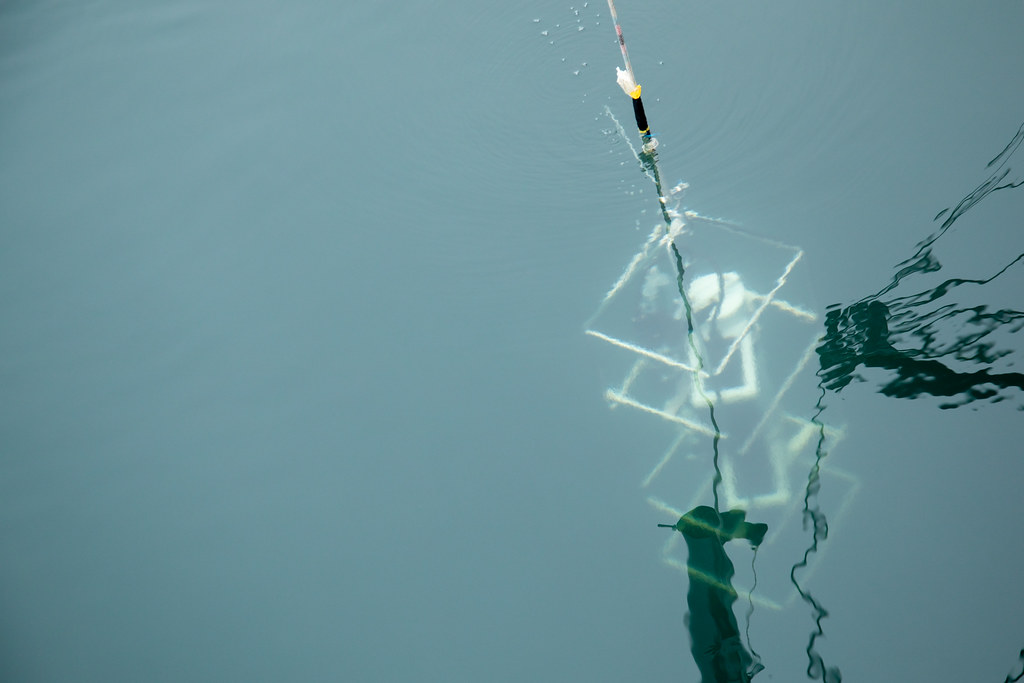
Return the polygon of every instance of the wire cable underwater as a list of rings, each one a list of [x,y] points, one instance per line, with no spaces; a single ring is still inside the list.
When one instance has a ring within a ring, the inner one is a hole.
[[[760,656],[750,645],[750,623],[754,610],[752,596],[748,595],[749,610],[746,615],[746,626],[741,634],[733,609],[738,594],[732,583],[735,570],[724,548],[727,542],[739,539],[747,540],[754,549],[752,564],[768,529],[767,524],[747,522],[743,509],[721,510],[720,492],[723,482],[719,448],[722,435],[715,414],[715,402],[704,386],[705,359],[697,339],[692,305],[685,286],[686,267],[675,240],[684,233],[685,223],[681,214],[669,208],[663,188],[656,150],[658,141],[652,135],[641,97],[641,87],[636,81],[613,0],[607,0],[626,70],[617,68],[617,82],[631,100],[637,128],[641,138],[641,153],[634,152],[644,171],[655,183],[665,233],[656,240],[657,228],[651,239],[666,247],[676,272],[675,284],[685,312],[687,342],[694,366],[691,370],[694,390],[706,406],[712,427],[713,508],[700,504],[682,516],[674,525],[657,524],[680,532],[687,547],[686,569],[689,579],[687,602],[689,610],[688,626],[692,655],[704,681],[735,680],[748,681],[765,668]]]
[[[651,133],[641,98],[641,87],[636,81],[616,9],[613,0],[607,1],[626,70],[616,68],[618,84],[631,99],[636,123],[641,139],[641,152],[635,154],[643,169],[653,181],[658,195],[659,206],[666,232],[662,241],[666,242],[676,269],[676,285],[685,310],[687,325],[687,339],[690,349],[697,361],[693,374],[696,388],[706,405],[714,432],[712,447],[714,468],[713,495],[715,512],[720,511],[719,490],[723,480],[719,460],[719,444],[722,434],[716,420],[714,403],[704,390],[701,372],[706,364],[696,342],[692,307],[684,285],[685,268],[682,257],[675,242],[675,237],[682,231],[684,224],[680,216],[670,211],[663,187],[656,149],[658,143]]]

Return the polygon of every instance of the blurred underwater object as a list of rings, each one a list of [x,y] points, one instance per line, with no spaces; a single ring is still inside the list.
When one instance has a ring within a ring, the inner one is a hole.
[[[684,537],[688,550],[687,571],[690,578],[687,595],[688,615],[687,623],[691,641],[691,652],[701,674],[702,683],[748,682],[764,668],[756,654],[751,654],[744,645],[733,610],[738,593],[731,583],[736,571],[723,546],[727,541],[744,538],[756,549],[764,539],[768,528],[766,524],[745,522],[745,510],[735,509],[720,513],[710,506],[701,505],[687,512],[674,525],[662,524],[657,526],[677,530]]]

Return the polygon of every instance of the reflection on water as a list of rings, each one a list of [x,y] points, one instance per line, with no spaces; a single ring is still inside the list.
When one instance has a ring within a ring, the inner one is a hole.
[[[1019,661],[1018,663],[1021,667],[1021,672],[1014,676],[1008,675],[1004,681],[1004,683],[1014,683],[1023,679],[1024,679],[1024,648],[1019,653]]]
[[[914,293],[893,295],[903,280],[915,274],[934,273],[941,269],[934,246],[966,212],[996,191],[1019,188],[1024,180],[1011,178],[1010,159],[1024,141],[1024,124],[1007,145],[987,166],[992,170],[988,178],[956,205],[938,213],[935,220],[943,219],[940,229],[919,244],[914,254],[899,264],[897,272],[883,289],[848,306],[832,306],[826,314],[824,335],[818,348],[820,395],[814,421],[823,425],[814,463],[809,473],[804,498],[804,523],[814,531],[804,556],[790,571],[793,584],[813,611],[816,626],[807,643],[808,677],[834,683],[841,681],[839,668],[827,666],[815,643],[824,635],[823,620],[829,613],[811,593],[800,586],[798,575],[828,536],[828,521],[819,504],[821,463],[828,453],[823,420],[826,391],[838,392],[859,377],[856,370],[861,367],[886,371],[879,392],[894,398],[914,398],[924,395],[950,398],[939,407],[952,408],[979,400],[1003,401],[1013,389],[1024,389],[1024,373],[998,370],[999,363],[1012,363],[1013,350],[1006,344],[1005,335],[1018,333],[1024,324],[1024,312],[1009,308],[992,309],[977,301],[982,293],[978,289],[1008,275],[1024,257],[1021,252],[985,278],[947,278],[934,286]]]
[[[838,666],[827,666],[823,657],[816,647],[817,640],[824,636],[823,620],[828,616],[828,612],[820,601],[800,583],[798,573],[803,574],[809,566],[812,558],[818,554],[820,545],[827,539],[829,531],[827,518],[819,503],[819,495],[821,488],[821,474],[824,461],[829,452],[826,446],[828,442],[826,425],[822,418],[826,408],[822,402],[825,393],[822,388],[816,407],[816,412],[811,421],[819,428],[814,461],[808,473],[805,487],[802,512],[805,528],[810,527],[811,537],[801,559],[793,565],[790,571],[790,581],[806,604],[811,608],[814,620],[814,627],[809,636],[806,647],[807,663],[806,673],[809,678],[822,680],[826,683],[839,683],[842,677]]]
[[[755,651],[744,646],[733,610],[737,592],[732,583],[735,570],[724,548],[726,542],[737,539],[747,540],[756,549],[763,541],[768,529],[766,524],[745,522],[745,511],[733,510],[723,513],[707,506],[698,506],[681,517],[674,525],[662,524],[657,526],[676,529],[685,538],[688,554],[686,566],[690,581],[687,596],[689,612],[688,626],[691,637],[691,653],[705,683],[720,681],[748,681],[764,668]]]
[[[1024,328],[1024,312],[1010,307],[991,308],[980,300],[984,293],[980,288],[1013,276],[1019,277],[1024,253],[1018,253],[984,278],[945,278],[936,285],[910,294],[895,294],[906,278],[942,270],[934,247],[963,215],[998,190],[1010,190],[1024,186],[1024,179],[1011,177],[1010,160],[1024,142],[1024,123],[1003,150],[989,162],[990,176],[955,206],[940,211],[934,219],[943,221],[939,229],[918,245],[913,255],[897,265],[897,272],[883,289],[850,305],[830,307],[824,320],[825,333],[817,349],[821,392],[815,421],[823,416],[826,391],[838,392],[855,380],[865,380],[858,373],[859,367],[884,371],[878,392],[889,397],[911,399],[926,395],[947,398],[938,406],[946,410],[978,401],[1001,402],[1024,388],[1024,374],[1004,369],[1014,363],[1014,351],[1006,338]],[[804,518],[813,528],[812,540],[802,561],[793,566],[793,583],[816,614],[816,628],[807,644],[808,677],[836,683],[842,679],[838,668],[828,668],[814,645],[823,634],[822,621],[829,612],[809,593],[800,588],[796,575],[828,535],[828,523],[818,504],[820,461],[827,454],[819,440],[818,456],[806,484]],[[1024,670],[1014,677],[1007,675],[1006,683],[1024,678]],[[1019,657],[1024,664],[1024,650]],[[1020,289],[1011,284],[1012,292]]]
[[[1009,277],[1019,277],[1024,252],[1016,255],[994,272],[978,278],[949,278],[932,287],[909,294],[895,295],[902,282],[910,276],[938,272],[942,267],[935,253],[936,244],[964,214],[997,191],[1020,188],[1024,179],[1011,177],[1010,160],[1024,141],[1024,124],[1009,143],[988,165],[991,175],[957,205],[939,212],[935,220],[944,219],[939,230],[919,244],[915,253],[900,264],[891,282],[878,292],[849,305],[832,307],[825,319],[825,335],[818,350],[823,386],[838,392],[860,376],[856,373],[860,367],[884,370],[880,393],[897,398],[914,398],[925,395],[949,398],[940,407],[953,408],[980,400],[996,402],[1008,399],[1013,390],[1024,389],[1024,373],[1000,370],[1013,362],[1013,353],[1004,336],[1019,332],[1024,325],[1024,312],[1011,308],[992,309],[978,300],[984,293],[980,288]]]

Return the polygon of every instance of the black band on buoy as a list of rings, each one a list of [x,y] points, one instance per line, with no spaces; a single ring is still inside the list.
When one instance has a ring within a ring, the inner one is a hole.
[[[642,101],[639,97],[637,97],[632,99],[635,118],[640,134],[645,138],[650,138],[651,136]]]

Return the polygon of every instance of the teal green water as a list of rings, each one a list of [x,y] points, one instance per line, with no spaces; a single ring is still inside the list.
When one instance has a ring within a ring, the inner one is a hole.
[[[109,3],[0,2],[0,679],[13,681],[414,680],[699,680],[689,632],[685,541],[663,556],[670,516],[646,502],[654,493],[684,513],[713,472],[710,438],[694,436],[647,491],[641,485],[677,432],[655,417],[625,406],[610,411],[604,390],[622,386],[624,355],[582,331],[603,297],[661,218],[655,189],[632,154],[631,106],[614,81],[620,57],[605,3],[435,6],[379,1],[343,7],[327,2]],[[757,552],[753,615],[747,616],[752,553],[747,544],[726,544],[740,597],[730,604],[743,643],[763,664],[758,681],[841,674],[846,680],[997,681],[1019,672],[1024,635],[1019,549],[1021,384],[969,381],[951,397],[927,390],[937,361],[952,373],[1019,374],[1021,265],[1002,270],[1020,254],[1024,188],[994,190],[959,213],[956,207],[1002,168],[1010,185],[1024,177],[1021,152],[990,168],[1024,122],[1020,2],[836,5],[802,2],[620,3],[618,9],[659,149],[664,184],[690,183],[672,207],[730,220],[767,239],[804,250],[784,297],[835,323],[832,383],[820,401],[812,363],[787,395],[786,415],[834,427],[825,449],[810,438],[788,472],[788,505],[746,515],[769,530]],[[811,324],[770,336],[767,317],[759,327],[759,401],[719,405],[723,457],[739,487],[776,477],[759,445],[742,457],[733,450],[815,333]],[[781,251],[697,233],[679,244],[691,274],[741,272],[751,292],[771,289]],[[941,268],[918,268],[882,292],[954,212],[957,220],[927,252]],[[860,314],[876,300],[894,316],[884,327]],[[791,572],[817,540],[811,561],[794,572],[811,601],[792,593]],[[906,372],[912,392],[884,391]],[[812,481],[807,527],[799,507]]]

